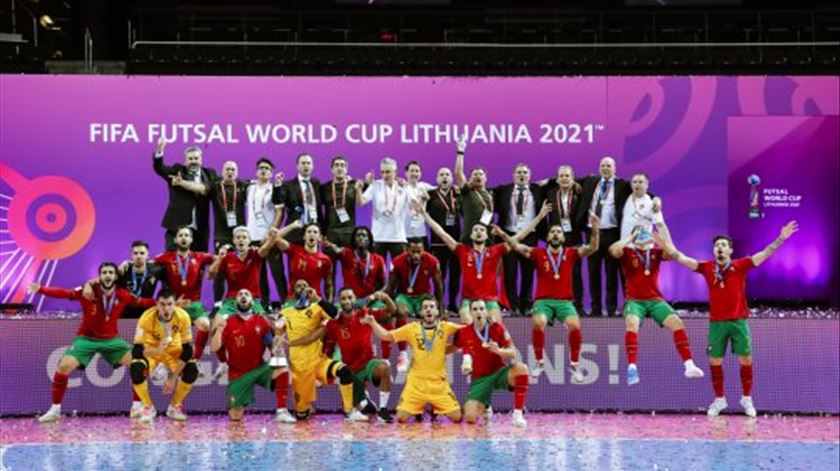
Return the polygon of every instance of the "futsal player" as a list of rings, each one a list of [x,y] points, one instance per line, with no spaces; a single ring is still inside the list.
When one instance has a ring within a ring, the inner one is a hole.
[[[411,347],[413,359],[409,370],[407,379],[397,407],[397,422],[404,423],[413,417],[423,413],[426,405],[431,403],[434,414],[445,415],[452,421],[457,423],[462,420],[462,411],[448,381],[445,362],[448,340],[463,326],[439,320],[440,314],[438,302],[433,297],[426,295],[421,302],[421,322],[413,322],[394,330],[386,330],[369,314],[362,318],[362,323],[371,325],[375,334],[381,339],[392,341],[407,341]]]
[[[143,405],[139,415],[140,422],[150,423],[157,414],[150,397],[147,378],[150,371],[154,371],[157,364],[165,364],[170,373],[163,386],[163,394],[173,394],[165,415],[176,421],[188,420],[182,405],[198,375],[198,371],[193,353],[190,316],[182,309],[177,307],[173,292],[165,287],[158,293],[155,306],[145,311],[137,323],[134,341],[130,371],[133,388]]]
[[[709,291],[709,312],[710,324],[708,336],[708,352],[715,399],[708,409],[708,416],[716,416],[728,406],[724,393],[724,377],[722,365],[728,343],[731,343],[732,352],[739,356],[742,393],[740,403],[746,415],[754,418],[757,414],[751,395],[753,379],[752,340],[747,321],[749,310],[746,295],[746,278],[749,270],[760,265],[776,252],[798,229],[797,221],[791,221],[782,228],[778,237],[760,252],[748,257],[732,259],[733,249],[732,239],[725,235],[716,236],[713,240],[714,260],[700,262],[681,253],[668,241],[662,241],[667,253],[681,264],[703,276]]]
[[[148,298],[135,298],[128,290],[114,286],[117,279],[117,266],[111,262],[104,262],[99,267],[98,283],[92,285],[93,295],[91,300],[82,296],[82,286],[72,290],[68,289],[42,286],[38,283],[29,284],[28,291],[50,297],[78,301],[81,305],[83,317],[76,336],[70,346],[63,354],[53,378],[52,387],[52,404],[49,410],[37,419],[42,423],[54,422],[61,418],[61,404],[67,388],[70,373],[78,368],[84,369],[98,352],[112,367],[127,366],[131,363],[131,347],[119,335],[118,322],[124,310],[129,306],[152,307],[156,301]]]
[[[627,385],[634,385],[640,381],[637,364],[638,342],[638,330],[645,317],[652,317],[660,327],[666,327],[673,332],[673,340],[684,365],[684,374],[686,378],[701,378],[705,373],[694,364],[688,337],[682,321],[672,308],[664,299],[658,287],[658,281],[660,265],[663,260],[663,249],[654,245],[649,232],[638,227],[633,229],[629,235],[613,243],[609,249],[610,255],[620,261],[625,280],[625,303],[623,309],[626,329],[625,343],[628,366]],[[660,232],[667,235],[667,226],[663,223],[657,225]]]
[[[470,307],[473,324],[463,328],[456,334],[454,345],[463,350],[465,360],[462,366],[462,373],[471,375],[471,381],[467,398],[464,408],[464,419],[473,425],[491,404],[491,398],[494,391],[512,391],[514,395],[514,409],[512,415],[512,424],[521,428],[528,424],[523,415],[529,383],[528,367],[520,362],[506,363],[516,358],[516,350],[508,332],[501,322],[490,322],[485,301],[478,298],[470,301]]]
[[[264,315],[266,310],[261,301],[261,293],[260,274],[265,258],[274,246],[279,230],[272,228],[259,248],[252,247],[248,229],[244,226],[239,226],[233,229],[233,237],[234,251],[228,251],[227,247],[220,247],[216,260],[209,267],[209,278],[224,276],[228,290],[224,300],[218,312],[219,315],[230,315],[236,312],[236,296],[240,290],[246,289],[254,296],[253,309],[255,313]]]
[[[319,297],[323,297],[328,300],[333,300],[332,260],[318,249],[321,241],[321,234],[319,226],[314,223],[305,225],[298,219],[281,229],[275,243],[278,249],[286,253],[288,258],[290,294],[294,291],[294,287],[297,281],[301,279],[306,281],[308,286],[315,290]],[[293,244],[285,239],[286,234],[297,229],[303,229],[303,246]],[[322,281],[326,289],[322,290]]]
[[[241,421],[246,407],[254,402],[254,387],[258,385],[275,393],[277,401],[275,420],[282,423],[295,423],[296,419],[290,414],[286,407],[289,382],[289,367],[272,368],[263,358],[266,347],[266,336],[270,336],[273,331],[279,335],[276,326],[272,326],[265,316],[255,315],[253,308],[253,296],[247,289],[241,289],[237,294],[236,306],[237,310],[236,314],[231,316],[216,316],[214,323],[214,334],[211,340],[211,350],[217,353],[224,350],[228,365],[227,407],[230,419],[234,421]]]
[[[577,383],[583,382],[583,375],[578,364],[583,340],[579,316],[574,303],[573,276],[575,267],[581,259],[597,251],[599,246],[599,217],[590,213],[591,237],[588,244],[572,247],[564,247],[565,237],[562,224],[555,224],[550,227],[546,236],[547,248],[531,247],[517,242],[538,226],[541,220],[551,213],[553,207],[549,204],[544,204],[537,217],[525,228],[514,236],[512,240],[517,241],[515,250],[533,261],[537,275],[537,289],[532,314],[532,340],[536,361],[532,376],[539,377],[544,370],[544,360],[545,330],[547,325],[553,325],[555,319],[563,324],[568,332],[568,342],[570,350],[570,371],[572,380]]]
[[[364,414],[376,414],[381,422],[392,423],[393,419],[388,411],[388,405],[392,383],[389,365],[385,360],[373,358],[372,340],[373,332],[371,326],[359,322],[363,317],[369,314],[378,319],[390,317],[395,310],[394,302],[386,293],[379,291],[370,294],[363,306],[359,307],[353,288],[345,287],[339,290],[339,311],[336,318],[327,322],[324,340],[324,351],[327,356],[332,356],[335,345],[339,347],[342,361],[353,371],[353,405]],[[374,405],[366,392],[366,383],[371,383],[379,389],[379,406]],[[383,308],[373,308],[374,303],[382,304]]]
[[[385,262],[382,256],[372,251],[373,239],[370,229],[363,226],[358,226],[353,229],[350,239],[350,246],[344,247],[325,239],[323,243],[325,249],[331,252],[341,261],[342,271],[342,277],[346,286],[352,289],[360,305],[365,304],[369,295],[385,287]]]

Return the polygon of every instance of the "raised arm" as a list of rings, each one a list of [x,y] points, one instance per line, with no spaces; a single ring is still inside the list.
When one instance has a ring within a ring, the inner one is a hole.
[[[459,188],[466,184],[467,180],[464,171],[464,156],[466,145],[466,136],[458,137],[456,158],[454,171],[455,175],[456,186]]]
[[[225,246],[220,247],[218,252],[209,267],[207,278],[210,279],[215,279],[218,274],[219,269],[223,259],[227,255],[228,251],[228,245],[223,245]]]
[[[299,220],[295,220],[280,230],[275,240],[275,244],[278,249],[282,251],[288,250],[290,244],[285,238],[285,236],[292,231],[298,229],[302,229],[304,224]]]
[[[425,221],[435,234],[442,240],[449,250],[453,251],[456,249],[458,242],[451,236],[435,221],[431,217],[427,212],[424,206],[420,202],[414,201],[411,203],[413,209],[424,218]]]
[[[372,315],[368,314],[361,319],[361,323],[370,325],[372,328],[375,335],[382,340],[392,342],[395,340],[391,332],[380,325]]]
[[[226,320],[224,316],[216,316],[214,324],[214,329],[212,337],[211,336],[210,347],[212,352],[218,352],[222,347],[222,338],[224,329],[226,324]]]
[[[439,263],[433,275],[433,280],[435,292],[435,297],[437,300],[439,306],[444,306],[443,302],[444,292],[442,275]]]
[[[697,260],[685,255],[676,248],[671,238],[669,237],[665,238],[663,234],[658,234],[654,233],[652,236],[655,242],[662,247],[663,251],[668,258],[676,261],[687,268],[693,271],[696,271],[699,265]]]
[[[326,236],[322,235],[321,242],[325,250],[330,252],[337,256],[341,253],[343,248],[340,246],[327,239]]]
[[[374,181],[374,174],[372,171],[368,171],[365,176],[364,185],[355,185],[356,193],[357,191],[356,200],[357,206],[363,206],[369,203],[372,199],[372,185]],[[369,198],[365,196],[370,191]]]
[[[525,227],[515,234],[512,238],[515,243],[518,243],[536,229],[539,224],[552,210],[552,206],[546,199],[543,204],[539,212],[533,220]]]
[[[490,234],[499,238],[502,239],[505,244],[506,253],[513,249],[518,244],[515,240],[497,225],[493,224],[491,227]]]
[[[39,283],[30,283],[28,286],[28,292],[31,294],[36,292],[48,297],[55,298],[73,300],[78,300],[81,293],[80,289],[73,290],[69,289],[53,287],[47,287],[43,286]]]
[[[639,227],[635,227],[628,236],[613,243],[608,249],[611,256],[615,258],[621,258],[623,253],[623,249],[628,245],[632,243],[636,236],[639,231]]]
[[[268,255],[271,249],[275,244],[276,240],[280,233],[279,229],[272,227],[269,231],[268,237],[265,239],[258,249],[257,254],[262,258],[266,258]]]
[[[385,305],[384,312],[386,317],[390,317],[397,310],[396,305],[393,300],[386,292],[382,291],[378,291],[371,294],[365,304],[369,305],[378,300],[383,302]]]
[[[512,343],[508,347],[502,348],[494,341],[489,341],[488,344],[488,349],[492,352],[507,360],[516,358],[516,351],[515,347]]]
[[[791,237],[799,229],[797,221],[793,220],[781,228],[779,236],[764,249],[751,257],[752,261],[755,266],[759,266],[777,251],[779,247]]]
[[[591,229],[589,243],[579,247],[578,252],[581,257],[586,257],[598,251],[600,244],[599,228],[600,226],[600,218],[590,211],[590,225]]]

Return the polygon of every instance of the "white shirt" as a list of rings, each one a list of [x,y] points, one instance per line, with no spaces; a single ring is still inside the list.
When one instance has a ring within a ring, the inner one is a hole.
[[[317,197],[315,194],[315,189],[311,182],[311,177],[305,177],[298,175],[297,177],[301,191],[303,202],[303,208],[307,213],[308,217],[306,220],[307,223],[313,223],[317,222]],[[307,190],[312,192],[312,200],[313,204],[307,204],[306,197]]]
[[[508,220],[508,225],[504,228],[509,232],[516,233],[527,226],[536,216],[534,197],[528,185],[524,185],[523,198],[523,212],[521,216],[516,213],[516,201],[519,195],[519,186],[514,184],[512,190],[510,203],[507,209],[510,213]]]
[[[607,189],[606,199],[602,204],[601,211],[599,215],[600,221],[600,229],[609,229],[616,228],[618,225],[615,204],[615,176],[611,180],[611,184]],[[592,211],[596,208],[600,195],[601,187],[606,180],[602,177],[596,187],[593,196],[591,207]]]
[[[392,187],[387,187],[382,180],[376,180],[366,189],[362,195],[364,202],[371,201],[373,205],[371,231],[375,242],[406,243],[405,220],[409,205],[408,192],[395,181]]]
[[[627,237],[631,233],[633,228],[637,226],[641,226],[649,231],[651,231],[654,224],[660,223],[664,221],[662,212],[654,213],[652,208],[653,204],[652,198],[647,193],[640,198],[636,198],[633,194],[629,197],[623,209],[623,217],[621,227],[621,238]]]
[[[409,207],[406,213],[405,226],[406,237],[426,237],[427,231],[425,222],[421,215],[413,210],[410,206],[411,200],[422,200],[434,187],[426,182],[418,181],[415,185],[407,184],[404,189],[407,194],[408,192]],[[423,201],[424,208],[427,203]]]
[[[273,223],[276,213],[276,208],[272,201],[272,195],[274,187],[272,182],[261,183],[254,181],[249,186],[247,191],[246,212],[247,228],[252,241],[261,241],[265,239]]]

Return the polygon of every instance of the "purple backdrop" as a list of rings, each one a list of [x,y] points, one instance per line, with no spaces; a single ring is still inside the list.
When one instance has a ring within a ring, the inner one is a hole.
[[[241,176],[250,176],[258,156],[269,155],[288,176],[294,173],[294,155],[307,150],[315,156],[317,177],[328,179],[328,160],[339,153],[350,158],[351,174],[359,178],[384,155],[394,155],[402,164],[413,158],[423,162],[427,180],[442,166],[453,165],[452,137],[401,135],[400,125],[421,129],[423,124],[510,125],[510,135],[491,144],[475,136],[467,152],[468,165],[485,164],[494,185],[508,181],[514,163],[528,161],[536,177],[551,177],[560,163],[572,164],[579,175],[596,172],[599,159],[606,154],[616,157],[620,176],[639,170],[649,173],[652,190],[663,197],[666,217],[683,251],[700,258],[709,253],[709,237],[727,230],[727,138],[737,124],[739,139],[758,139],[767,134],[763,123],[732,120],[737,116],[811,116],[838,114],[838,77],[400,78],[307,78],[0,76],[0,154],[2,158],[0,200],[0,301],[32,300],[45,309],[77,309],[72,303],[25,296],[24,285],[33,278],[56,286],[74,286],[92,275],[102,259],[126,259],[130,240],[147,239],[154,254],[162,249],[163,239],[159,225],[165,206],[165,183],[151,171],[151,155],[156,137],[148,132],[153,123],[220,125],[221,134],[211,142],[198,142],[204,148],[206,165],[218,168],[227,159],[239,161]],[[808,253],[808,257],[784,257],[784,270],[761,270],[768,296],[775,296],[774,286],[809,268],[805,265],[837,245],[837,224],[819,227],[823,237],[796,237],[785,253]],[[683,269],[669,266],[663,269],[662,287],[669,299],[706,300],[706,289],[701,279]],[[837,300],[837,266],[827,262],[819,272],[794,288],[800,297]],[[303,142],[284,142],[283,128],[278,128],[277,142],[249,143],[248,125],[314,125],[313,135],[302,133]],[[180,161],[184,146],[200,140],[195,134],[173,136],[166,158],[169,163]],[[836,212],[837,198],[823,197],[824,187],[813,185],[798,190]],[[764,244],[778,224],[771,220],[751,222],[757,244]],[[812,145],[821,146],[823,136],[837,142],[837,128],[812,136]],[[369,144],[348,142],[362,135],[354,125],[364,125]],[[337,130],[335,138],[321,135],[322,126]],[[744,200],[738,197],[734,211],[744,213]],[[383,125],[392,127],[394,134],[382,138]],[[368,222],[367,211],[362,211],[359,221]],[[550,143],[541,143],[546,127]],[[837,166],[837,151],[829,165]],[[797,176],[802,166],[788,170]],[[127,129],[133,125],[137,140]]]
[[[527,405],[530,410],[601,410],[605,409],[679,411],[703,410],[713,397],[709,378],[689,380],[682,376],[683,368],[668,331],[657,328],[650,320],[641,328],[639,363],[642,382],[632,387],[626,386],[626,363],[623,342],[623,322],[618,319],[583,319],[584,341],[581,364],[587,375],[584,385],[571,385],[567,369],[566,331],[559,327],[548,329],[546,350],[547,374],[531,385]],[[836,354],[836,347],[840,341],[840,324],[835,320],[801,320],[755,319],[750,321],[754,342],[755,382],[753,395],[758,410],[811,413],[822,412],[839,413],[840,407],[837,386],[840,382],[840,360]],[[33,414],[49,406],[51,376],[77,325],[77,320],[0,320],[0,364],[4,373],[0,376],[0,414]],[[86,372],[72,374],[64,405],[64,411],[103,412],[125,412],[131,400],[130,379],[125,367],[114,371],[98,357]],[[210,384],[209,373],[216,368],[214,356],[207,352],[198,366],[208,375],[198,380],[185,404],[188,410],[224,410],[226,378]],[[530,337],[531,328],[529,319],[516,318],[505,321],[514,341],[529,364],[534,363]],[[685,319],[697,363],[708,373],[704,353],[708,321],[700,319]],[[738,411],[737,400],[741,394],[737,360],[731,357],[725,362],[726,392],[733,410]],[[449,357],[449,376],[459,400],[465,400],[468,385],[460,370],[460,354]],[[317,407],[323,410],[339,410],[341,401],[335,386],[321,389]],[[274,394],[258,389],[256,408],[270,409],[274,407]],[[506,410],[512,406],[512,393],[495,393],[493,406]],[[158,408],[163,408],[169,399],[161,396],[159,385],[152,385],[153,396]],[[120,330],[129,341],[136,321],[122,320]],[[395,405],[405,379],[402,375],[397,378],[391,405]]]

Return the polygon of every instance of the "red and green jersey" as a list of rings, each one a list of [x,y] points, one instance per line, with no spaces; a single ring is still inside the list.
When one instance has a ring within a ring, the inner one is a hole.
[[[734,260],[727,266],[718,265],[715,261],[700,262],[695,271],[703,276],[708,286],[709,292],[709,299],[710,321],[722,321],[748,318],[749,310],[746,297],[746,278],[749,270],[755,267],[751,256]]]
[[[637,250],[633,248],[625,247],[620,262],[625,278],[625,300],[656,300],[665,301],[658,286],[659,271],[662,260],[663,251],[659,248],[652,248],[648,250]],[[649,261],[646,274],[646,260],[649,256]]]
[[[365,298],[385,285],[385,263],[384,259],[381,255],[368,251],[366,255],[362,256],[352,249],[344,247],[339,254],[339,258],[341,261],[344,284],[352,289],[357,298]]]
[[[248,289],[255,299],[261,297],[260,280],[260,272],[262,263],[264,258],[259,255],[257,249],[249,249],[243,261],[236,252],[230,252],[224,257],[220,263],[218,274],[226,280],[228,288],[225,298],[235,298],[239,290],[244,289]]]
[[[462,298],[469,299],[498,300],[498,292],[497,275],[501,259],[508,252],[508,246],[503,243],[487,247],[481,254],[470,246],[463,244],[457,244],[455,254],[459,261],[462,275]]]
[[[500,356],[483,347],[482,343],[486,341],[494,341],[502,348],[506,348],[512,345],[509,334],[503,325],[498,322],[485,324],[486,332],[477,328],[475,324],[464,326],[457,334],[454,344],[463,350],[464,354],[470,354],[473,359],[473,368],[471,376],[473,380],[492,374],[505,366],[505,360]],[[483,341],[482,337],[488,339]]]
[[[353,372],[358,372],[364,369],[368,362],[374,358],[372,343],[373,330],[370,325],[362,324],[359,320],[369,313],[379,320],[385,315],[384,310],[363,308],[348,314],[342,312],[337,318],[331,320],[327,323],[324,341],[324,351],[330,357],[336,344],[340,348],[342,361],[350,367]]]
[[[246,320],[240,314],[229,316],[222,334],[222,347],[226,352],[227,361],[229,370],[228,375],[229,381],[234,380],[253,370],[263,363],[263,354],[266,347],[264,338],[271,330],[269,323],[264,316],[253,314]]]
[[[430,294],[432,290],[432,281],[434,276],[439,270],[439,262],[435,256],[427,252],[422,252],[419,264],[415,264],[408,253],[404,252],[393,259],[393,267],[391,272],[391,276],[396,278],[396,289],[398,294],[407,294],[413,296],[425,294]],[[414,285],[411,284],[412,278],[414,279]]]
[[[115,288],[110,297],[106,297],[99,285],[93,285],[94,297],[90,301],[82,296],[82,288],[71,289],[48,287],[42,287],[37,291],[44,296],[78,301],[81,305],[83,317],[77,335],[98,339],[111,339],[119,336],[118,327],[118,321],[124,311],[128,307],[137,307],[148,308],[155,305],[155,300],[148,298],[136,298],[128,291],[122,288]]]
[[[294,297],[294,284],[298,279],[302,279],[306,280],[310,287],[314,288],[319,296],[323,296],[322,291],[322,281],[331,275],[332,263],[328,256],[321,252],[317,251],[313,253],[306,251],[304,247],[299,245],[290,244],[286,252],[288,259],[290,280],[289,285],[289,297]]]
[[[169,251],[155,257],[154,262],[163,268],[166,274],[167,284],[174,293],[176,298],[181,296],[191,301],[200,301],[202,281],[204,268],[213,263],[214,257],[211,253],[189,251],[186,256],[182,257],[175,251]]]
[[[535,299],[568,300],[573,300],[572,277],[574,264],[580,259],[577,247],[561,247],[560,253],[553,253],[546,248],[536,247],[530,251],[530,258],[534,263],[537,276],[537,285]]]

